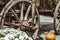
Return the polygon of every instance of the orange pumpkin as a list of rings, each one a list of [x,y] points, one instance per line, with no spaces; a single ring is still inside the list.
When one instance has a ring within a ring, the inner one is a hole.
[[[55,40],[56,39],[56,35],[54,34],[49,34],[49,32],[46,36],[46,39],[49,40]]]

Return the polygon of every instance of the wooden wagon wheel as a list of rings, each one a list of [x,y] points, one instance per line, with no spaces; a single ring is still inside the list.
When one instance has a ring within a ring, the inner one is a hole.
[[[60,12],[59,14],[60,9],[59,11],[60,5],[60,1],[59,1],[55,9],[54,14],[54,29],[56,34],[60,34]]]
[[[27,28],[31,29],[29,28],[36,29],[32,36],[35,40],[38,34],[38,32],[40,25],[40,21],[39,14],[38,10],[35,5],[35,1],[33,0],[34,1],[24,0],[12,0],[7,3],[7,4],[2,10],[0,15],[2,15],[2,17],[0,17],[0,27],[3,27],[5,25],[3,24],[13,25],[21,27],[25,26],[23,27],[29,27]],[[14,21],[13,20],[11,21],[10,22],[9,18],[12,18],[13,15]],[[10,16],[8,17],[6,19],[6,16]],[[29,4],[29,5],[28,6],[28,4]],[[27,10],[26,11],[26,9],[27,9]]]

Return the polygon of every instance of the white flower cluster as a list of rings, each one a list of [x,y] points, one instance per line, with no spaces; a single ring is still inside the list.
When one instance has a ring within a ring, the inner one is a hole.
[[[28,36],[25,32],[18,30],[11,28],[2,28],[4,29],[0,29],[0,40],[34,40],[32,38]]]

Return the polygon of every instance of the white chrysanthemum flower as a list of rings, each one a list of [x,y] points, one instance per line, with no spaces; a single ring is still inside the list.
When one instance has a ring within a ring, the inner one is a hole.
[[[13,28],[2,28],[4,29],[0,29],[0,40],[28,40],[26,39],[30,40],[34,40],[30,37],[24,32],[20,30],[17,30]],[[2,37],[3,37],[3,38],[2,39]]]
[[[13,39],[16,40],[20,40],[17,38]]]
[[[33,40],[30,36],[29,39],[29,40]]]
[[[20,40],[24,40],[24,36],[19,36],[19,38]]]
[[[23,35],[27,40],[28,36],[24,31]]]
[[[0,40],[5,40],[4,37],[1,37]]]
[[[14,39],[14,35],[10,34],[8,34],[5,36],[5,40],[9,39],[7,40],[13,40]]]

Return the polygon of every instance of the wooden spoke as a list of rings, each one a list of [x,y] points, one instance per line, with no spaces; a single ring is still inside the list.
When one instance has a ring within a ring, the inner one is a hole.
[[[58,20],[59,22],[58,22],[56,30],[59,30],[60,27],[60,20]]]
[[[11,8],[10,10],[11,10],[13,15],[16,17],[17,21],[19,21],[19,19],[15,11]]]
[[[32,24],[35,16],[35,6],[36,5],[32,4]]]
[[[23,20],[23,15],[24,3],[22,5],[20,17],[20,20]]]
[[[38,25],[39,23],[38,29],[40,26],[40,17],[37,7],[36,9],[38,20]]]
[[[28,16],[31,6],[31,4],[28,8],[26,13],[25,16],[24,20],[27,20]]]
[[[37,16],[35,16],[34,20],[34,24],[36,24],[37,20]]]

